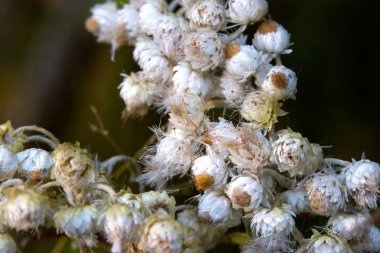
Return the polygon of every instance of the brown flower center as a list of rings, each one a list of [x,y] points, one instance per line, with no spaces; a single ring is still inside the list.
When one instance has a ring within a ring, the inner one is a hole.
[[[284,89],[288,86],[288,82],[287,78],[285,74],[281,72],[276,72],[271,75],[271,81],[276,88],[280,89]]]
[[[228,44],[227,46],[226,44],[224,51],[226,58],[231,58],[235,55],[240,52],[240,45],[236,44]]]
[[[276,32],[278,28],[278,23],[272,20],[266,20],[260,24],[258,28],[258,32],[261,34],[266,34],[274,32]]]

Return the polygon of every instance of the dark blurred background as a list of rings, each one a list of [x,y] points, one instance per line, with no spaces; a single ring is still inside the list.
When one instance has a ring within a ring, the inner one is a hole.
[[[35,124],[46,128],[55,133],[61,141],[78,141],[85,147],[99,154],[100,158],[104,159],[115,154],[114,149],[100,136],[90,130],[89,123],[96,122],[90,110],[91,105],[95,106],[111,135],[122,148],[125,153],[131,155],[140,148],[151,133],[148,127],[159,123],[160,117],[151,112],[144,120],[128,120],[125,124],[121,119],[121,112],[124,107],[123,101],[119,97],[117,87],[122,79],[119,73],[136,71],[137,67],[132,58],[132,48],[125,47],[117,51],[115,63],[110,61],[110,45],[96,44],[96,39],[84,29],[84,21],[90,14],[89,9],[96,1],[84,0],[0,0],[0,123],[10,119],[15,126]],[[332,146],[325,154],[343,159],[360,158],[363,151],[369,159],[380,162],[379,144],[380,140],[379,124],[380,64],[380,19],[378,14],[380,10],[378,1],[358,0],[269,0],[271,17],[286,27],[292,36],[294,54],[283,57],[283,63],[298,73],[298,86],[297,101],[285,102],[285,109],[291,113],[282,119],[281,126],[288,126],[308,137],[310,141]]]

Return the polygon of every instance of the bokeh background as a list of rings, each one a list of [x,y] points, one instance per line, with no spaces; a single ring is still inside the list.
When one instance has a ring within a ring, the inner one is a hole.
[[[133,155],[152,134],[148,127],[160,123],[161,118],[152,112],[142,120],[121,121],[121,112],[124,105],[118,94],[117,86],[123,80],[119,73],[128,73],[138,69],[132,58],[132,48],[125,47],[117,51],[115,62],[110,61],[110,46],[103,44],[97,44],[96,39],[84,30],[84,21],[89,15],[89,9],[96,2],[89,0],[0,0],[0,123],[10,119],[15,126],[35,124],[51,130],[62,141],[79,141],[81,145],[98,154],[102,160],[116,153],[104,138],[90,130],[89,124],[96,121],[89,106],[96,107],[110,134],[126,154]],[[290,113],[281,120],[281,126],[288,126],[308,137],[310,141],[332,147],[326,150],[327,155],[343,159],[360,158],[363,151],[370,160],[380,161],[379,103],[380,99],[380,19],[378,15],[380,9],[378,1],[361,0],[269,0],[271,17],[286,27],[292,36],[294,54],[283,57],[283,63],[298,74],[298,86],[297,101],[285,102],[285,109]],[[50,252],[55,241],[45,247],[44,252]],[[33,252],[36,244],[31,243],[28,252]]]

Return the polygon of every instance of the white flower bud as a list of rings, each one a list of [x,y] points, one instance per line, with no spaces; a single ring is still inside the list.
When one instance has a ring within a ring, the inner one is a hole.
[[[174,220],[172,216],[162,216],[154,215],[149,217],[145,226],[142,238],[140,242],[144,252],[167,253],[181,253],[184,247],[184,233],[183,226],[179,222]]]
[[[190,25],[195,28],[199,27],[200,28],[205,28],[217,31],[221,29],[225,24],[225,9],[223,5],[217,0],[202,0],[204,1],[199,1],[194,4],[191,9],[188,15],[190,20]]]
[[[16,253],[17,251],[17,247],[15,242],[13,238],[9,235],[4,233],[0,233],[0,251],[3,253]]]
[[[297,189],[295,190],[290,190],[282,192],[280,198],[282,203],[284,203],[290,206],[293,211],[297,214],[302,213],[308,213],[312,210],[310,210],[310,205],[309,201],[307,197],[306,191]]]
[[[192,168],[192,174],[194,177],[194,185],[198,190],[203,191],[211,188],[214,189],[219,189],[224,186],[224,183],[226,183],[227,177],[227,170],[226,165],[223,158],[219,156],[215,155],[207,155],[196,158],[194,162]]]
[[[259,87],[261,88],[262,85],[265,80],[266,79],[269,72],[272,69],[273,65],[269,63],[264,63],[257,68],[255,73],[254,74],[255,80],[255,84]]]
[[[285,100],[289,98],[295,99],[295,95],[297,91],[297,78],[294,72],[282,65],[278,66],[275,66],[271,69],[261,87],[265,91],[271,94],[276,94],[279,100]]]
[[[48,202],[47,198],[40,193],[33,189],[19,189],[14,187],[8,189],[4,192],[6,199],[0,208],[0,211],[2,219],[2,223],[6,226],[18,230],[16,231],[33,229],[37,230],[40,226],[44,225],[46,221],[50,218],[51,212]]]
[[[253,174],[249,176],[236,176],[232,178],[231,182],[227,185],[226,192],[227,195],[231,201],[232,207],[236,209],[243,208],[245,212],[248,212],[258,208],[263,201],[266,196],[264,196],[264,188],[260,182],[258,177]]]
[[[117,203],[129,206],[138,210],[141,210],[142,206],[143,206],[141,196],[129,192],[123,191],[118,192]]]
[[[144,79],[143,72],[139,72],[136,74],[132,73],[128,76],[129,75],[124,75],[124,80],[119,86],[120,91],[120,95],[124,101],[126,105],[124,112],[125,117],[130,117],[141,118],[147,114],[149,108],[153,103],[155,92],[157,89],[157,85],[150,81]]]
[[[0,143],[0,181],[3,181],[12,178],[17,170],[18,166],[18,161],[14,153],[4,145]]]
[[[26,136],[21,132],[14,134],[14,129],[12,126],[10,121],[5,122],[7,123],[0,124],[0,146],[4,145],[11,151],[15,153],[22,151],[24,148],[24,144],[26,141]]]
[[[327,216],[334,214],[343,208],[347,199],[347,193],[345,188],[339,181],[336,176],[331,175],[315,174],[314,177],[306,181],[307,196],[310,202],[310,207],[315,214]]]
[[[380,229],[375,225],[371,225],[368,229],[367,233],[364,236],[364,238],[358,238],[358,240],[354,240],[350,241],[350,246],[353,252],[357,253],[378,252],[380,251],[380,239],[379,241],[380,235]]]
[[[210,69],[214,69],[220,64],[223,59],[223,44],[214,31],[202,30],[198,30],[200,31],[189,33],[184,39],[183,46],[183,50],[185,55],[185,59],[191,64],[192,68],[197,70],[206,71]]]
[[[246,45],[228,44],[225,49],[226,59],[227,57],[226,64],[226,71],[237,80],[243,82],[247,80],[251,76],[255,73],[259,66],[263,64],[267,63],[271,60],[267,55],[263,55],[262,53],[258,51],[252,46]]]
[[[260,20],[267,14],[268,10],[268,4],[266,0],[228,0],[228,15],[232,22],[242,24],[254,23]]]
[[[148,191],[150,192],[145,192],[141,194],[141,198],[143,207],[148,213],[149,215],[156,214],[163,215],[171,215],[173,218],[175,214],[175,208],[176,202],[174,197],[173,196],[169,196],[166,191],[161,192],[153,191]]]
[[[219,227],[231,227],[236,226],[240,224],[241,215],[240,211],[232,208],[230,200],[222,193],[217,191],[210,191],[202,195],[199,201],[198,208],[198,215],[201,220],[211,223]]]
[[[136,39],[139,34],[139,13],[135,7],[134,7],[130,4],[124,4],[122,8],[123,9],[118,10],[117,16],[117,20],[118,24],[122,26],[125,29],[127,42],[131,45],[135,43]]]
[[[74,144],[68,143],[63,143],[56,147],[56,148],[52,153],[53,160],[55,165],[51,173],[51,178],[56,180],[58,184],[62,186],[65,191],[70,191],[82,189],[90,184],[94,182],[97,174],[95,169],[95,165],[90,154],[85,150],[80,148],[79,143]]]
[[[380,168],[379,164],[366,159],[355,162],[345,171],[345,183],[349,193],[355,200],[356,204],[361,208],[366,208],[373,209],[377,207],[377,196],[379,191],[380,175]]]
[[[107,208],[104,212],[100,217],[98,222],[98,226],[104,233],[108,241],[113,244],[112,245],[111,253],[120,253],[124,252],[123,247],[124,242],[134,240],[138,238],[138,231],[140,226],[143,222],[143,215],[137,210],[132,207],[120,204],[116,204]]]
[[[40,149],[34,148],[30,148],[16,154],[18,160],[20,165],[19,169],[19,173],[25,177],[33,181],[40,181],[48,178],[51,170],[55,166],[51,155],[47,151]]]
[[[272,20],[264,20],[259,26],[256,33],[254,35],[253,43],[258,50],[263,51],[267,53],[272,54],[290,53],[292,50],[286,50],[290,44],[290,35],[284,27],[276,22]]]
[[[92,205],[86,205],[88,206],[74,207],[70,207],[64,208],[58,211],[53,217],[55,226],[58,231],[63,232],[70,238],[79,240],[89,247],[96,245],[96,236],[95,238],[97,221],[99,217],[99,214],[96,208]]]
[[[249,82],[243,82],[239,81],[227,72],[224,72],[224,73],[220,80],[220,85],[222,92],[224,96],[227,100],[228,106],[233,107],[240,107],[246,95],[252,91],[253,89]]]
[[[252,123],[252,126],[256,129],[260,129],[269,130],[272,128],[273,124],[277,122],[277,116],[282,116],[286,114],[283,110],[280,109],[281,104],[278,101],[276,97],[271,95],[266,92],[258,90],[256,90],[247,95],[247,96],[243,102],[240,113],[241,113],[242,117]]]
[[[331,234],[331,233],[323,235],[315,231],[314,232],[314,233],[310,240],[309,244],[307,246],[307,252],[310,253],[327,253],[325,252],[332,253],[352,253],[352,252],[348,245],[346,240],[342,237],[338,235]]]
[[[139,21],[140,27],[142,32],[146,33],[148,35],[153,35],[154,32],[157,28],[160,22],[163,17],[163,13],[166,8],[166,2],[162,1],[148,1],[143,5],[141,7],[139,13]]]
[[[339,213],[331,217],[328,221],[327,225],[332,233],[343,236],[347,240],[357,239],[358,241],[364,234],[368,233],[368,228],[367,226],[370,221],[372,221],[370,214],[366,213],[354,213],[350,214],[346,213]]]
[[[288,172],[291,177],[293,177],[297,175],[302,176],[314,173],[322,164],[323,160],[323,156],[321,147],[317,144],[310,144],[307,138],[302,137],[302,135],[289,129],[277,131],[279,137],[272,145],[272,152],[271,161],[277,164],[280,172]]]

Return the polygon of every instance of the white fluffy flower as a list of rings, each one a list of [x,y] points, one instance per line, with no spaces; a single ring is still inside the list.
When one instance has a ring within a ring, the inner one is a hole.
[[[257,87],[261,87],[263,83],[267,77],[268,74],[271,69],[272,69],[273,65],[269,63],[264,63],[257,68],[255,74],[254,72],[255,81],[255,85],[256,83]]]
[[[16,253],[17,251],[17,247],[15,242],[11,236],[7,234],[3,233],[0,232],[0,249],[2,253]]]
[[[166,191],[161,192],[153,191],[148,191],[150,192],[145,192],[141,194],[141,199],[143,208],[147,211],[148,215],[157,214],[165,214],[170,215],[174,218],[175,212],[175,208],[176,202],[174,197],[173,196],[169,196]]]
[[[184,38],[183,47],[183,51],[186,59],[191,65],[193,69],[204,71],[211,69],[215,69],[219,65],[223,59],[223,45],[221,41],[218,37],[216,32],[207,30],[198,30],[200,31],[190,33]]]
[[[195,187],[199,190],[216,189],[223,187],[227,179],[227,170],[226,165],[223,158],[217,155],[206,155],[197,158],[194,162],[192,168],[191,168],[194,179],[194,183]]]
[[[364,234],[368,233],[368,223],[372,221],[370,214],[366,213],[338,213],[335,215],[331,216],[328,221],[327,225],[332,233],[343,236],[346,240],[350,240],[354,239],[359,240]]]
[[[306,181],[307,196],[310,202],[310,207],[315,214],[329,216],[336,213],[344,207],[347,199],[347,193],[345,188],[339,181],[336,176],[331,175],[315,174],[312,178]]]
[[[267,53],[272,54],[290,53],[292,50],[286,50],[290,44],[290,35],[284,27],[276,22],[272,20],[266,20],[261,23],[258,28],[256,33],[254,35],[253,43],[258,50],[263,51]]]
[[[123,190],[118,193],[117,202],[117,203],[129,206],[138,210],[140,210],[142,207],[142,200],[140,195],[131,193]]]
[[[353,252],[358,253],[379,252],[380,250],[380,239],[379,241],[380,235],[380,230],[376,225],[372,225],[366,230],[368,230],[366,234],[362,238],[358,238],[358,240],[354,240],[350,241],[350,246]]]
[[[290,190],[282,192],[280,198],[282,202],[290,206],[293,211],[297,214],[306,212],[306,213],[310,212],[310,208],[309,206],[310,204],[305,190],[296,189],[294,190]]]
[[[220,227],[232,227],[240,224],[241,215],[240,211],[232,208],[230,200],[222,193],[217,191],[210,191],[202,195],[199,201],[198,208],[198,215],[202,221],[208,222]]]
[[[141,7],[139,13],[139,24],[142,32],[143,32],[148,35],[153,35],[154,32],[157,28],[160,22],[163,17],[163,13],[166,8],[166,2],[162,1],[148,1],[143,5]]]
[[[319,168],[322,162],[323,156],[321,147],[317,144],[310,144],[307,138],[302,137],[302,135],[289,129],[277,131],[279,137],[272,145],[272,152],[271,161],[277,164],[280,172],[288,172],[291,177],[298,175],[303,176],[313,173]]]
[[[224,72],[224,73],[220,79],[220,83],[221,91],[227,101],[229,107],[237,107],[241,106],[246,95],[251,92],[253,88],[248,81],[244,82],[239,81],[227,72]]]
[[[258,51],[253,46],[245,45],[230,44],[226,46],[225,52],[227,59],[225,64],[226,70],[231,76],[238,80],[243,82],[247,80],[251,76],[255,73],[259,66],[265,63],[269,63],[270,58]]]
[[[130,4],[124,4],[122,8],[118,10],[118,14],[117,19],[120,24],[120,25],[124,25],[124,29],[125,29],[127,37],[127,42],[130,44],[134,44],[139,33],[139,13],[137,9],[135,8]]]
[[[202,0],[204,1],[199,1],[194,4],[188,14],[190,21],[190,25],[193,27],[206,28],[217,31],[223,27],[225,23],[225,9],[223,5],[217,0]]]
[[[295,95],[297,91],[297,78],[294,72],[282,65],[278,66],[274,66],[269,72],[261,87],[263,90],[271,94],[276,94],[280,100],[285,100],[289,98],[295,99]]]
[[[338,235],[330,234],[325,234],[323,235],[315,231],[314,232],[314,233],[310,240],[309,244],[307,246],[307,252],[310,253],[352,253],[352,252],[348,245],[346,240],[342,237]]]
[[[125,117],[132,117],[141,118],[147,114],[149,108],[153,103],[156,91],[158,89],[156,84],[148,80],[143,76],[143,72],[139,72],[135,74],[131,73],[128,77],[128,75],[124,75],[124,80],[119,86],[120,91],[120,95],[124,101],[126,106],[124,111]]]
[[[243,24],[254,23],[260,20],[267,14],[268,10],[268,4],[266,0],[228,0],[228,16],[230,17],[231,21],[236,23]]]
[[[14,153],[4,145],[0,144],[0,181],[3,181],[12,178],[18,168],[18,161]]]
[[[265,196],[264,192],[264,188],[260,182],[258,177],[253,174],[249,176],[236,176],[232,178],[231,182],[227,185],[226,192],[227,195],[231,201],[233,208],[238,209],[243,208],[245,212],[248,212],[258,208],[262,203],[266,196]]]
[[[35,148],[30,148],[18,153],[16,155],[20,165],[19,169],[19,173],[24,176],[33,181],[40,181],[48,177],[51,169],[55,166],[51,155],[46,151],[41,149]]]
[[[162,216],[154,215],[149,217],[146,223],[141,241],[141,245],[144,251],[144,252],[167,253],[181,253],[184,247],[184,231],[183,227],[179,222],[174,220],[171,216]]]
[[[379,164],[366,159],[355,162],[347,169],[345,171],[345,183],[349,193],[355,200],[356,204],[361,208],[366,208],[373,209],[377,207],[377,196],[379,191],[380,175],[380,168]]]

